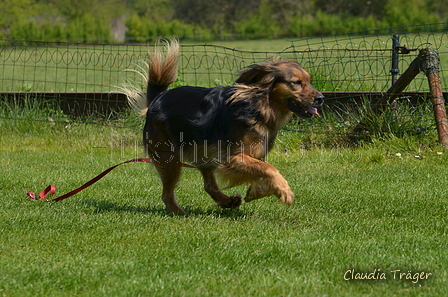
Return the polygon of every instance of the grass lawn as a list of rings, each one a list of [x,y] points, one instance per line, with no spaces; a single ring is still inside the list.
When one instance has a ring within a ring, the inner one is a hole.
[[[279,133],[277,146],[267,159],[287,178],[296,196],[296,203],[289,208],[272,197],[244,204],[237,210],[219,210],[203,190],[200,173],[186,168],[177,192],[179,204],[189,212],[189,216],[174,216],[167,213],[160,198],[161,185],[154,170],[144,163],[122,165],[93,186],[62,202],[52,203],[29,201],[26,191],[40,192],[49,184],[57,185],[58,195],[73,190],[112,165],[137,157],[142,157],[141,136],[139,120],[130,116],[123,118],[125,127],[87,124],[74,120],[69,127],[62,112],[30,103],[23,109],[2,103],[0,110],[0,183],[2,207],[0,211],[0,296],[292,296],[448,296],[447,182],[448,153],[439,147],[430,110],[410,110],[406,116],[393,114],[395,118],[380,125],[400,136],[384,134],[358,146],[348,146],[334,128],[338,125],[353,124],[348,121],[340,122],[327,115],[308,122],[304,132],[298,132],[295,123]],[[117,47],[113,50],[123,56],[123,61],[108,67],[109,57],[90,55],[93,49],[83,49],[60,49],[54,52],[29,49],[17,65],[4,63],[3,76],[8,79],[18,74],[23,78],[15,88],[32,91],[41,81],[43,90],[50,86],[53,91],[73,85],[86,90],[102,91],[110,89],[115,80],[121,82],[125,64],[140,57],[128,55],[126,48]],[[196,68],[209,66],[209,57],[194,47],[186,48],[181,79],[223,83],[244,64],[262,57],[250,54],[241,56],[230,49],[230,59],[220,59],[222,52],[213,53],[214,65],[197,73]],[[290,43],[281,40],[262,43],[232,42],[231,48],[266,51],[282,50]],[[431,128],[419,135],[408,135],[409,129],[418,126]],[[86,56],[94,57],[92,66],[81,63]],[[26,61],[48,56],[48,60],[37,60],[36,66]],[[227,192],[245,192],[244,186]],[[321,68],[326,69],[333,61],[328,59]],[[345,87],[351,79],[341,78]],[[51,61],[49,73],[44,63]]]
[[[236,211],[219,210],[202,189],[200,174],[194,170],[186,169],[177,193],[179,202],[190,214],[186,216],[174,216],[167,213],[160,198],[161,186],[154,170],[149,169],[147,163],[127,164],[119,167],[93,186],[64,201],[52,203],[30,201],[25,194],[30,190],[38,192],[49,184],[57,185],[59,195],[74,189],[112,165],[142,155],[139,130],[74,123],[69,129],[62,123],[1,119],[0,124],[0,187],[2,191],[0,217],[0,296],[302,296],[448,296],[447,182],[448,152],[439,153],[434,131],[428,134],[423,142],[417,136],[391,137],[381,141],[350,148],[322,147],[305,148],[292,140],[300,137],[284,130],[279,137],[279,144],[268,160],[286,176],[296,196],[296,202],[290,207],[281,204],[273,197],[244,204]],[[357,280],[363,274],[377,279]]]

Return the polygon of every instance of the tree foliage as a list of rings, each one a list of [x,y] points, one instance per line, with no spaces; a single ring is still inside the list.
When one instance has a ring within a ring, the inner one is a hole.
[[[348,2],[344,0],[244,0],[123,0],[0,0],[0,37],[4,38],[44,40],[65,40],[89,42],[113,42],[111,30],[121,24],[122,29],[129,41],[142,42],[152,40],[158,35],[175,35],[182,38],[199,39],[246,38],[269,38],[282,36],[299,37],[352,32],[387,27],[405,26],[428,23],[443,22],[448,16],[445,8],[448,4],[448,0],[354,0]]]

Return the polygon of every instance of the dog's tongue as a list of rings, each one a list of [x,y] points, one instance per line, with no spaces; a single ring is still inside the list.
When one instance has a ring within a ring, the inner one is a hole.
[[[309,107],[306,111],[308,114],[320,116],[318,112],[317,108],[311,107]]]

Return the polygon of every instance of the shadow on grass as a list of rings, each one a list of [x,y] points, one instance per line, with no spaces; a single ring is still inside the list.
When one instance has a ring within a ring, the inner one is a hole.
[[[153,214],[161,216],[171,216],[175,217],[177,216],[169,212],[164,208],[150,207],[134,206],[136,205],[119,204],[114,202],[106,201],[89,200],[82,201],[85,206],[92,207],[94,208],[95,213],[114,212],[124,212],[144,214]],[[232,218],[234,219],[245,218],[252,215],[252,212],[244,211],[240,209],[224,209],[217,207],[213,207],[206,209],[201,208],[197,208],[185,207],[185,211],[188,213],[187,216],[213,216],[217,218]]]

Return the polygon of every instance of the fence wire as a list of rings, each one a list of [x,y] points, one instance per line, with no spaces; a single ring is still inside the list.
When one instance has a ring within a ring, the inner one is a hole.
[[[313,76],[313,85],[322,92],[339,94],[328,100],[322,111],[323,116],[314,120],[294,122],[287,128],[305,132],[342,134],[347,132],[363,111],[367,113],[368,101],[374,100],[388,89],[392,83],[391,75],[392,61],[392,34],[400,34],[399,71],[403,73],[418,54],[418,49],[430,47],[438,52],[440,60],[440,75],[442,86],[447,85],[448,39],[445,23],[407,28],[391,28],[383,30],[314,38],[310,38],[290,41],[291,46],[279,51],[268,52],[244,51],[215,45],[182,45],[179,63],[179,84],[209,87],[232,84],[237,75],[238,71],[254,63],[277,57],[298,61]],[[93,96],[84,96],[91,104],[100,103],[111,106],[123,104],[121,97],[106,95],[118,91],[117,86],[130,81],[142,84],[139,77],[133,72],[126,70],[139,68],[141,61],[147,61],[147,51],[153,46],[145,44],[129,45],[87,44],[32,41],[0,40],[0,93],[9,97],[17,93],[35,94],[52,93],[58,101],[58,94],[69,104],[81,104],[75,100],[82,100],[84,94],[93,93]],[[415,93],[399,98],[397,102],[404,112],[395,113],[394,123],[399,123],[410,129],[417,126],[431,129],[435,125],[431,121],[431,107],[426,97],[429,88],[425,75],[421,74],[405,89]]]

